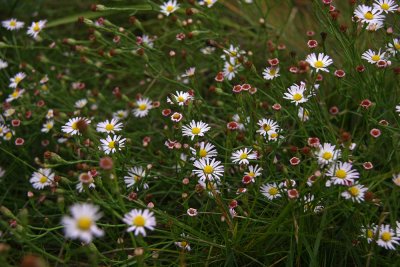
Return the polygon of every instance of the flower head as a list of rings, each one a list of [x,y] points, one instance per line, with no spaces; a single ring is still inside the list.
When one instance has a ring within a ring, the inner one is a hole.
[[[28,28],[27,34],[31,36],[35,39],[37,39],[38,35],[43,28],[44,28],[46,23],[47,23],[47,20],[41,20],[37,22],[32,22],[31,26],[29,27]]]
[[[313,54],[308,55],[306,59],[310,66],[316,69],[316,72],[320,71],[319,70],[327,72],[329,72],[330,71],[326,68],[333,63],[333,61],[329,56],[319,52],[318,57],[315,53],[311,53]]]
[[[329,169],[326,175],[329,177],[331,177],[331,181],[335,184],[346,185],[350,185],[354,183],[354,180],[359,178],[359,174],[357,170],[353,169],[352,170],[352,165],[351,163],[343,162],[338,162]]]
[[[145,176],[146,178],[146,173],[145,168],[144,170],[142,166],[140,166],[138,167],[129,168],[128,171],[128,175],[124,176],[124,180],[127,187],[129,188],[135,186],[137,191],[142,187],[143,189],[147,189],[149,188],[148,184],[144,182]]]
[[[364,201],[365,192],[369,189],[367,188],[362,185],[358,184],[355,184],[346,188],[346,191],[342,192],[341,196],[342,195],[345,199],[350,199],[354,202],[360,202]]]
[[[249,164],[249,160],[254,159],[258,158],[257,157],[256,153],[252,152],[252,149],[244,148],[245,149],[240,149],[232,153],[231,159],[233,163],[242,164]]]
[[[220,161],[216,161],[216,159],[206,158],[201,158],[203,159],[196,160],[193,164],[196,169],[192,171],[203,181],[207,181],[208,180],[212,181],[216,180],[220,180],[220,176],[222,176],[224,172],[224,166],[220,164],[222,163]]]
[[[156,221],[154,215],[155,214],[147,209],[141,210],[137,209],[133,209],[128,213],[124,215],[123,222],[124,222],[129,226],[126,232],[130,232],[134,231],[134,234],[137,235],[141,234],[146,237],[146,229],[150,230],[154,230],[154,228],[156,225]]]
[[[262,194],[270,200],[281,197],[280,190],[277,184],[275,183],[269,183],[271,184],[266,184],[261,186],[260,190]]]
[[[120,151],[125,145],[126,138],[124,138],[121,136],[116,135],[112,136],[110,135],[105,139],[100,139],[101,144],[101,148],[105,153],[106,154],[115,153],[116,151]]]
[[[204,136],[204,134],[210,130],[210,127],[205,123],[201,121],[199,122],[192,120],[189,125],[186,125],[182,127],[182,135],[185,136],[190,136],[192,140],[193,140],[195,136]]]
[[[133,115],[136,117],[144,117],[148,115],[149,111],[152,107],[152,102],[147,98],[141,98],[136,101],[136,108],[132,110]]]
[[[97,129],[96,127],[97,132],[110,133],[114,133],[121,130],[123,126],[121,122],[120,123],[118,119],[113,118],[111,121],[109,120],[104,121],[97,124]]]
[[[379,236],[377,242],[378,245],[387,249],[394,250],[395,250],[395,245],[399,245],[400,237],[396,236],[395,232],[394,231],[390,226],[391,225],[381,225],[379,228]]]
[[[164,4],[160,6],[161,12],[167,16],[168,16],[172,13],[176,11],[179,7],[179,5],[176,0],[169,0],[169,1],[164,3]]]
[[[335,146],[329,143],[325,143],[322,145],[320,145],[318,150],[315,154],[318,160],[318,163],[321,165],[326,165],[331,163],[335,161],[340,157],[341,153],[341,151],[337,149],[336,148]]]
[[[72,216],[63,216],[62,221],[64,227],[65,237],[73,239],[79,239],[86,243],[90,243],[94,237],[100,237],[104,235],[104,231],[97,227],[96,221],[102,217],[101,213],[99,213],[99,207],[89,203],[84,203],[80,204],[75,204],[69,208]]]
[[[288,88],[288,92],[284,94],[284,98],[289,100],[297,106],[298,104],[307,102],[308,100],[308,96],[305,95],[306,88],[304,82],[301,82],[300,85],[295,84]]]
[[[51,169],[45,168],[40,168],[38,171],[33,173],[30,179],[30,182],[35,189],[40,189],[40,190],[47,186],[49,186],[53,183],[55,174],[53,173]]]
[[[82,117],[75,117],[75,118],[68,119],[70,120],[65,124],[67,125],[62,126],[62,128],[61,130],[66,133],[72,135],[80,135],[87,129],[88,123],[89,125],[91,121],[89,119]]]
[[[24,27],[24,22],[21,22],[16,19],[13,18],[8,20],[2,21],[2,26],[8,30],[12,31],[14,30],[18,30]]]

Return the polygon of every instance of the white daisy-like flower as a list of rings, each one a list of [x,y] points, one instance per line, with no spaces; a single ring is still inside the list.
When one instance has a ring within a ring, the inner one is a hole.
[[[85,187],[90,188],[95,188],[94,178],[93,177],[90,171],[89,172],[85,172],[80,174],[79,177],[79,182],[76,186],[76,190],[77,189],[79,193],[83,192]]]
[[[245,51],[241,50],[240,51],[240,47],[236,47],[231,44],[230,43],[230,47],[227,49],[223,49],[223,51],[225,55],[222,55],[221,58],[224,58],[222,59],[226,60],[226,56],[228,56],[229,62],[230,60],[233,65],[236,61],[237,60],[233,60],[238,58],[242,55],[246,53]]]
[[[252,152],[252,149],[244,148],[245,149],[240,149],[232,153],[231,159],[233,163],[240,164],[249,164],[249,160],[255,159],[257,158],[257,154],[254,152]]]
[[[393,174],[393,178],[392,180],[395,185],[400,186],[400,173],[396,174]]]
[[[67,125],[62,126],[62,132],[66,133],[70,135],[81,135],[82,131],[86,130],[87,126],[89,125],[91,121],[89,119],[82,117],[75,117],[75,118],[68,119],[70,120],[65,124]]]
[[[71,206],[70,211],[72,216],[63,216],[62,220],[62,224],[64,227],[65,237],[73,239],[79,239],[86,243],[90,243],[94,237],[100,237],[104,235],[104,231],[97,227],[96,222],[98,220],[103,216],[99,212],[99,207],[89,203],[79,203]]]
[[[289,91],[286,93],[284,93],[284,99],[288,99],[289,100],[297,106],[298,104],[307,102],[309,96],[305,96],[306,86],[304,82],[301,82],[300,85],[295,84],[291,86],[291,87],[287,89]]]
[[[309,120],[309,116],[310,112],[306,109],[302,107],[299,107],[298,114],[298,118],[302,121],[304,122]]]
[[[274,120],[270,119],[262,118],[264,119],[260,119],[257,124],[260,128],[260,129],[256,131],[261,135],[265,137],[269,134],[266,134],[271,131],[273,132],[277,132],[279,129],[279,125]]]
[[[179,247],[179,248],[183,250],[190,251],[191,249],[190,244],[185,240],[187,236],[183,233],[182,232],[181,236],[184,240],[185,241],[181,241],[175,242],[175,245]]]
[[[116,135],[112,136],[110,135],[105,139],[100,139],[101,144],[101,148],[104,152],[106,154],[115,153],[116,151],[120,151],[125,145],[126,138],[124,138],[121,136]]]
[[[219,182],[218,180],[210,181],[210,180],[208,181],[200,179],[199,178],[198,183],[203,189],[207,191],[207,192],[210,197],[214,197],[215,192],[216,193],[219,194],[220,192],[220,190],[218,188]]]
[[[22,97],[22,96],[25,91],[24,89],[20,89],[16,88],[13,92],[13,93],[10,94],[6,100],[7,103],[12,102],[12,101]]]
[[[280,70],[279,67],[266,67],[263,72],[263,78],[267,80],[271,80],[275,78],[280,76],[279,71]]]
[[[375,224],[373,224],[369,226],[364,226],[361,228],[361,232],[362,232],[360,236],[367,239],[367,242],[370,243],[373,241],[374,241],[375,235],[377,231],[378,228],[377,227]]]
[[[230,62],[225,62],[223,72],[224,78],[225,76],[228,80],[232,80],[235,77],[238,72],[240,65],[233,64]]]
[[[278,139],[282,139],[283,137],[284,136],[280,135],[278,131],[274,131],[272,130],[268,132],[267,133],[266,139],[269,141],[277,141]]]
[[[393,55],[396,55],[400,50],[400,39],[398,38],[394,38],[391,42],[387,44],[387,52]]]
[[[26,74],[24,72],[21,72],[17,73],[14,77],[10,78],[10,82],[9,87],[12,88],[17,88],[18,84],[26,77]]]
[[[205,55],[209,55],[214,53],[216,49],[215,47],[207,46],[205,47],[200,49],[200,52]]]
[[[46,119],[52,119],[54,117],[54,113],[53,109],[49,109],[47,113],[46,114]]]
[[[382,14],[382,10],[380,9],[365,5],[358,5],[354,12],[354,16],[358,18],[358,20],[364,23],[368,24],[368,26],[382,24],[385,18],[386,17]]]
[[[138,108],[133,109],[133,115],[136,117],[144,117],[148,115],[150,109],[152,109],[152,102],[147,98],[140,98],[140,99],[136,101],[136,107]]]
[[[330,168],[326,174],[329,177],[331,177],[331,181],[335,184],[346,185],[350,185],[354,183],[354,180],[359,178],[359,174],[357,170],[353,169],[352,170],[352,165],[351,163],[343,162],[339,162],[334,165],[330,167]]]
[[[113,113],[113,118],[116,119],[122,120],[127,118],[129,113],[127,112],[129,111],[123,110],[119,110]]]
[[[176,94],[171,94],[170,97],[167,97],[167,103],[172,104],[176,104],[180,106],[183,106],[193,99],[193,97],[187,92],[180,91],[176,91]]]
[[[142,43],[151,48],[155,47],[154,46],[153,38],[151,38],[147,35],[143,34],[141,38],[142,38]]]
[[[31,26],[29,27],[28,28],[27,34],[31,36],[35,39],[37,39],[38,36],[41,31],[45,26],[45,25],[47,22],[47,20],[41,20],[37,22],[32,22]]]
[[[244,172],[246,173],[244,174],[254,178],[255,177],[261,176],[262,175],[262,171],[263,169],[257,165],[254,166],[250,165],[248,167],[248,171]]]
[[[377,244],[380,246],[385,248],[386,249],[394,250],[396,249],[395,245],[399,245],[400,237],[396,236],[395,232],[394,231],[390,226],[391,225],[381,225],[379,228],[379,237],[377,241]]]
[[[39,189],[40,190],[47,186],[50,186],[54,180],[54,178],[55,174],[53,173],[51,169],[45,168],[40,168],[38,171],[33,173],[30,179],[30,182],[35,189]]]
[[[398,106],[397,104],[395,108],[397,113],[399,113],[399,117],[400,115],[400,103]]]
[[[14,30],[18,30],[24,27],[24,22],[19,21],[16,19],[13,18],[8,20],[2,21],[2,26],[8,30],[12,31]]]
[[[260,190],[263,195],[270,200],[281,197],[280,190],[277,184],[275,183],[271,183],[263,185],[260,188]]]
[[[329,143],[324,143],[323,145],[319,145],[319,149],[315,152],[315,156],[316,156],[320,165],[327,165],[337,160],[341,155],[341,151],[337,149],[336,149],[335,145],[333,145]]]
[[[127,232],[133,232],[133,230],[136,236],[140,234],[141,234],[146,237],[146,229],[153,231],[154,230],[156,225],[156,221],[154,215],[155,214],[147,209],[141,210],[137,209],[133,209],[128,213],[124,215],[123,222],[124,222],[129,226],[127,230]]]
[[[3,137],[4,135],[5,134],[10,131],[10,130],[7,125],[0,123],[0,137]]]
[[[3,69],[7,68],[8,67],[8,63],[5,61],[1,59],[0,60],[0,70]]]
[[[244,123],[248,124],[250,121],[250,117],[248,117],[242,121],[242,120],[238,114],[234,114],[232,117],[232,120],[236,122],[237,122],[238,128],[238,130],[243,131],[246,129]]]
[[[197,122],[193,120],[192,120],[189,125],[184,125],[182,128],[182,135],[185,136],[189,136],[193,140],[195,136],[204,136],[204,134],[210,130],[210,127],[205,123],[201,121]]]
[[[208,7],[209,8],[210,8],[219,0],[203,0],[199,1],[200,6],[201,5],[204,5]]]
[[[124,176],[124,181],[128,189],[129,188],[135,186],[135,191],[139,191],[140,188],[147,189],[149,188],[149,186],[144,180],[146,176],[146,172],[144,168],[141,166],[137,167],[133,167],[128,169],[128,175]]]
[[[375,0],[375,2],[373,5],[374,8],[380,10],[385,13],[391,13],[396,11],[398,7],[394,0]]]
[[[46,133],[48,133],[54,126],[54,120],[47,120],[42,126],[41,132]]]
[[[355,184],[346,188],[346,191],[342,192],[342,197],[344,197],[346,199],[350,199],[354,202],[360,202],[364,201],[365,192],[369,189],[364,186],[359,184]]]
[[[172,13],[176,11],[179,7],[179,5],[176,0],[168,0],[170,1],[166,2],[162,5],[160,7],[161,10],[160,11],[167,16],[168,16]]]
[[[217,156],[217,151],[214,145],[210,143],[202,142],[200,142],[197,147],[193,148],[191,147],[190,149],[193,156],[191,159],[193,161],[199,158],[212,158]]]
[[[190,68],[186,70],[184,74],[181,75],[181,77],[189,77],[194,76],[196,68],[194,67],[190,67]]]
[[[193,174],[194,173],[198,176],[200,180],[205,181],[209,180],[210,181],[219,181],[221,176],[224,174],[224,166],[220,164],[222,163],[214,158],[213,159],[209,158],[201,158],[203,159],[196,160],[193,164],[197,169],[193,170]]]
[[[330,71],[326,68],[330,65],[333,64],[333,61],[329,56],[319,52],[318,57],[315,53],[311,53],[313,54],[308,55],[306,59],[310,66],[316,69],[316,72],[320,71],[319,70],[327,72],[329,72]]]
[[[117,119],[113,118],[110,122],[110,120],[107,120],[103,122],[98,123],[97,126],[96,130],[97,132],[108,133],[114,133],[122,130],[123,124]]]
[[[378,52],[372,51],[374,50],[369,49],[369,50],[363,53],[362,55],[362,59],[364,59],[368,61],[368,62],[372,64],[376,64],[377,62],[381,60],[385,60],[385,52],[382,52],[382,54],[380,49]]]
[[[79,99],[81,100],[77,100],[75,103],[75,108],[81,109],[81,108],[85,107],[88,102],[88,100],[86,99]]]

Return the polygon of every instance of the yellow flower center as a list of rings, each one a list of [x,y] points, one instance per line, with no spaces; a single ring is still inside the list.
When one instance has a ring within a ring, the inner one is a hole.
[[[177,102],[184,102],[184,100],[185,100],[183,96],[178,96],[177,100],[179,101]]]
[[[263,128],[267,133],[270,129],[271,131],[271,126],[267,124],[264,124],[263,127]]]
[[[204,149],[200,149],[199,154],[200,157],[206,157],[207,155],[207,151]]]
[[[293,100],[298,101],[300,101],[303,97],[301,94],[297,93],[293,95]]]
[[[248,155],[247,153],[242,153],[239,158],[242,160],[245,159],[247,159]]]
[[[86,216],[84,216],[80,217],[77,221],[77,226],[80,230],[87,231],[89,230],[92,224],[92,222],[91,218]]]
[[[315,68],[322,68],[324,65],[325,64],[321,61],[319,60],[315,62],[314,65]]]
[[[166,9],[168,12],[172,12],[174,10],[174,6],[170,5],[169,4],[166,8]]]
[[[360,191],[357,187],[354,186],[354,187],[349,188],[348,190],[351,195],[355,197],[359,195]]]
[[[143,111],[147,109],[147,105],[145,104],[140,104],[138,108],[139,108],[139,110]]]
[[[12,27],[16,27],[17,24],[16,21],[12,20],[11,22],[10,20],[10,26]]]
[[[228,70],[229,72],[233,72],[234,71],[234,67],[230,65],[229,64]]]
[[[368,20],[370,20],[374,19],[374,15],[370,12],[368,10],[368,12],[364,14],[364,18]]]
[[[255,175],[255,173],[254,172],[250,172],[247,174],[251,177],[254,177]]]
[[[333,154],[329,152],[324,152],[322,156],[323,159],[328,160],[332,158]]]
[[[197,127],[194,127],[192,130],[192,134],[196,135],[200,133],[201,131],[201,129]]]
[[[270,70],[270,75],[273,76],[276,74],[276,69],[272,68]]]
[[[33,31],[38,32],[40,29],[39,24],[36,22],[33,28]]]
[[[181,241],[180,245],[183,247],[186,247],[188,243],[185,241]]]
[[[140,227],[143,227],[145,224],[146,220],[143,216],[140,215],[136,216],[133,220],[133,225]]]
[[[380,60],[380,56],[378,55],[374,55],[370,58],[374,61],[379,61]]]
[[[136,175],[133,176],[133,177],[136,183],[137,182],[141,180],[141,177]]]
[[[400,50],[400,43],[395,43],[394,46],[397,50]]]
[[[78,130],[77,122],[73,122],[71,126],[72,129],[74,130]]]
[[[206,165],[203,169],[203,170],[205,174],[209,174],[213,173],[214,169],[211,165]]]
[[[340,169],[336,171],[335,176],[340,179],[342,179],[346,178],[347,174],[345,170]]]
[[[115,141],[111,141],[110,143],[109,141],[108,147],[111,149],[115,148]]]
[[[383,3],[381,6],[382,9],[384,10],[388,10],[390,7],[390,5],[386,3]]]
[[[46,123],[46,128],[50,130],[51,129],[53,128],[53,124],[51,123]]]
[[[107,124],[105,127],[105,128],[107,131],[111,131],[114,130],[114,125],[110,124]]]
[[[270,192],[268,193],[273,196],[277,194],[278,194],[278,189],[274,187],[271,187],[268,192]]]
[[[39,182],[43,184],[47,182],[48,178],[46,176],[42,176],[39,180]]]
[[[278,134],[277,133],[274,133],[270,134],[270,137],[273,138],[277,138],[278,136]]]
[[[10,95],[14,98],[16,98],[19,94],[20,93],[16,90]]]
[[[392,238],[390,233],[388,232],[383,232],[381,236],[382,240],[386,242],[390,241]]]
[[[18,84],[22,79],[22,78],[17,76],[18,77],[15,77],[14,81],[16,81],[14,82]]]
[[[370,229],[368,229],[367,232],[367,237],[369,238],[373,238],[373,231]]]
[[[12,133],[11,132],[7,132],[5,136],[6,141],[7,140],[10,140],[12,136]]]

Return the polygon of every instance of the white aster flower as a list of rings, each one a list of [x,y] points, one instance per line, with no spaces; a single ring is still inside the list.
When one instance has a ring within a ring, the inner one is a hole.
[[[298,104],[307,102],[309,96],[305,96],[306,86],[304,82],[301,82],[300,85],[295,84],[288,88],[288,92],[286,93],[284,93],[284,97],[282,98],[289,100],[297,106]]]
[[[398,7],[394,0],[375,0],[375,2],[373,5],[374,8],[380,10],[385,13],[391,13],[396,11]]]
[[[302,107],[299,107],[298,114],[298,118],[302,121],[304,122],[309,120],[309,116],[310,112],[306,109]]]
[[[376,64],[377,62],[381,60],[385,60],[385,52],[382,52],[382,54],[380,49],[378,52],[372,51],[374,50],[369,49],[369,50],[363,53],[362,55],[362,59],[364,59],[368,61],[368,62],[372,64]]]
[[[85,107],[88,102],[87,99],[79,99],[81,100],[77,100],[75,103],[75,108],[81,109],[81,108]]]
[[[116,119],[122,120],[127,118],[128,116],[128,111],[124,110],[119,110],[113,113],[113,118]]]
[[[136,117],[144,117],[148,115],[150,109],[152,109],[152,102],[147,98],[140,98],[140,99],[136,101],[136,107],[138,108],[133,109],[133,115]]]
[[[41,132],[46,133],[48,133],[54,126],[54,120],[47,120],[42,126]]]
[[[147,209],[141,210],[137,209],[133,209],[128,213],[124,215],[123,222],[125,223],[129,226],[127,230],[127,232],[133,232],[134,230],[134,235],[138,235],[141,234],[146,237],[146,229],[147,229],[152,231],[156,225],[156,221],[154,215],[155,214]]]
[[[330,71],[326,68],[333,63],[333,61],[329,56],[319,52],[318,57],[315,53],[311,53],[313,54],[308,55],[306,59],[310,66],[316,69],[316,72],[320,71],[319,70],[327,72],[329,72]]]
[[[13,18],[8,20],[2,21],[2,26],[8,30],[12,31],[14,30],[18,30],[24,27],[24,22],[19,21],[16,19]]]
[[[249,160],[255,159],[257,158],[257,154],[254,152],[252,152],[252,149],[244,148],[245,149],[240,149],[232,153],[231,159],[233,163],[242,164],[249,164]]]
[[[399,245],[400,237],[396,236],[395,232],[394,231],[390,226],[391,225],[381,225],[379,228],[379,237],[377,241],[377,244],[380,246],[385,248],[386,249],[394,250],[396,249],[395,245]]]
[[[353,169],[352,170],[352,165],[351,163],[343,162],[339,162],[330,167],[330,168],[326,174],[329,177],[331,177],[331,181],[335,184],[346,185],[350,185],[354,183],[354,180],[359,178],[359,174],[357,170]]]
[[[199,4],[202,5],[204,5],[208,7],[209,8],[210,8],[218,1],[216,0],[200,0]]]
[[[180,106],[183,106],[193,99],[193,97],[187,92],[180,91],[176,91],[176,94],[171,94],[170,97],[167,97],[167,103],[172,104],[176,104]]]
[[[248,171],[244,172],[246,173],[244,174],[254,178],[255,177],[261,176],[262,175],[262,171],[263,169],[257,165],[254,166],[250,165],[248,167]]]
[[[117,119],[113,118],[111,121],[109,120],[104,121],[97,124],[97,129],[96,127],[97,132],[108,133],[114,133],[122,130],[123,124]]]
[[[201,121],[199,122],[192,120],[189,125],[184,125],[182,128],[182,135],[185,136],[189,136],[193,140],[195,136],[204,136],[204,134],[210,130],[210,127],[205,123]]]
[[[13,93],[10,94],[6,100],[7,103],[12,102],[12,101],[22,97],[22,96],[25,91],[24,89],[20,89],[16,88],[13,92]]]
[[[281,197],[280,190],[277,184],[275,183],[270,183],[268,184],[262,185],[260,189],[261,193],[270,200]]]
[[[161,10],[160,11],[167,16],[168,16],[172,13],[176,11],[179,7],[179,5],[176,0],[168,0],[170,1],[166,2],[162,5],[160,7]]]
[[[325,144],[319,146],[319,148],[315,153],[316,156],[320,165],[327,165],[337,160],[341,155],[341,151],[337,149],[336,149],[335,145],[333,145],[329,143],[323,143]]]
[[[94,237],[100,237],[104,235],[104,231],[97,227],[96,221],[102,217],[101,213],[99,213],[99,207],[89,203],[82,203],[80,204],[75,204],[70,207],[70,211],[72,216],[63,216],[62,220],[62,224],[64,227],[65,237],[73,239],[79,239],[86,243],[90,243]]]
[[[1,59],[0,60],[0,70],[3,69],[7,68],[8,67],[8,63],[5,61]]]
[[[342,195],[345,199],[350,199],[354,202],[360,202],[364,201],[365,192],[369,189],[367,188],[362,185],[358,184],[355,184],[346,188],[346,191],[342,192],[341,196]]]
[[[126,138],[124,138],[121,136],[116,135],[112,136],[110,135],[105,139],[100,139],[101,144],[101,148],[105,153],[106,154],[111,154],[121,150],[125,145]]]
[[[369,6],[363,5],[358,5],[354,12],[354,16],[357,17],[360,22],[367,24],[367,27],[377,25],[383,24],[385,17],[382,13],[382,10],[380,9]]]
[[[88,188],[95,188],[94,178],[93,177],[90,171],[89,172],[85,172],[80,174],[79,177],[79,182],[76,186],[76,188],[78,191],[80,193],[84,191],[85,187]]]
[[[198,147],[193,148],[191,147],[190,149],[193,156],[191,159],[191,160],[195,161],[194,160],[202,158],[212,158],[217,156],[217,151],[214,145],[210,143],[202,142],[201,142],[196,146]]]
[[[218,162],[214,157],[213,159],[209,158],[201,158],[203,159],[196,160],[193,164],[197,169],[193,170],[193,174],[194,173],[201,179],[199,180],[205,181],[209,180],[210,181],[219,181],[224,172],[224,167],[219,160]]]
[[[266,67],[263,72],[263,78],[267,80],[271,80],[275,78],[280,76],[279,71],[280,70],[279,67]]]
[[[44,27],[47,22],[47,20],[41,20],[37,22],[32,22],[31,26],[29,27],[28,28],[27,34],[31,36],[35,39],[37,39],[39,34]]]
[[[10,78],[10,82],[9,87],[12,88],[17,88],[18,84],[26,77],[26,74],[24,72],[21,72],[17,73],[14,77]]]
[[[269,134],[266,134],[271,131],[274,132],[280,131],[279,130],[279,125],[274,120],[270,119],[262,118],[264,119],[260,119],[257,124],[260,128],[260,129],[256,131],[261,135],[265,137]]]
[[[68,119],[70,120],[65,124],[67,125],[62,126],[62,132],[66,133],[70,135],[81,135],[82,131],[86,130],[87,126],[89,125],[91,121],[89,119],[82,117],[75,117],[75,118]]]
[[[51,169],[45,168],[40,168],[38,171],[33,173],[30,179],[30,182],[35,189],[39,189],[40,190],[47,186],[49,186],[53,183],[55,174],[53,173]]]
[[[139,191],[140,188],[147,189],[149,188],[148,184],[144,181],[146,176],[146,172],[144,168],[141,166],[138,167],[128,168],[128,175],[124,176],[124,181],[128,189],[129,188],[135,186],[135,191]]]

